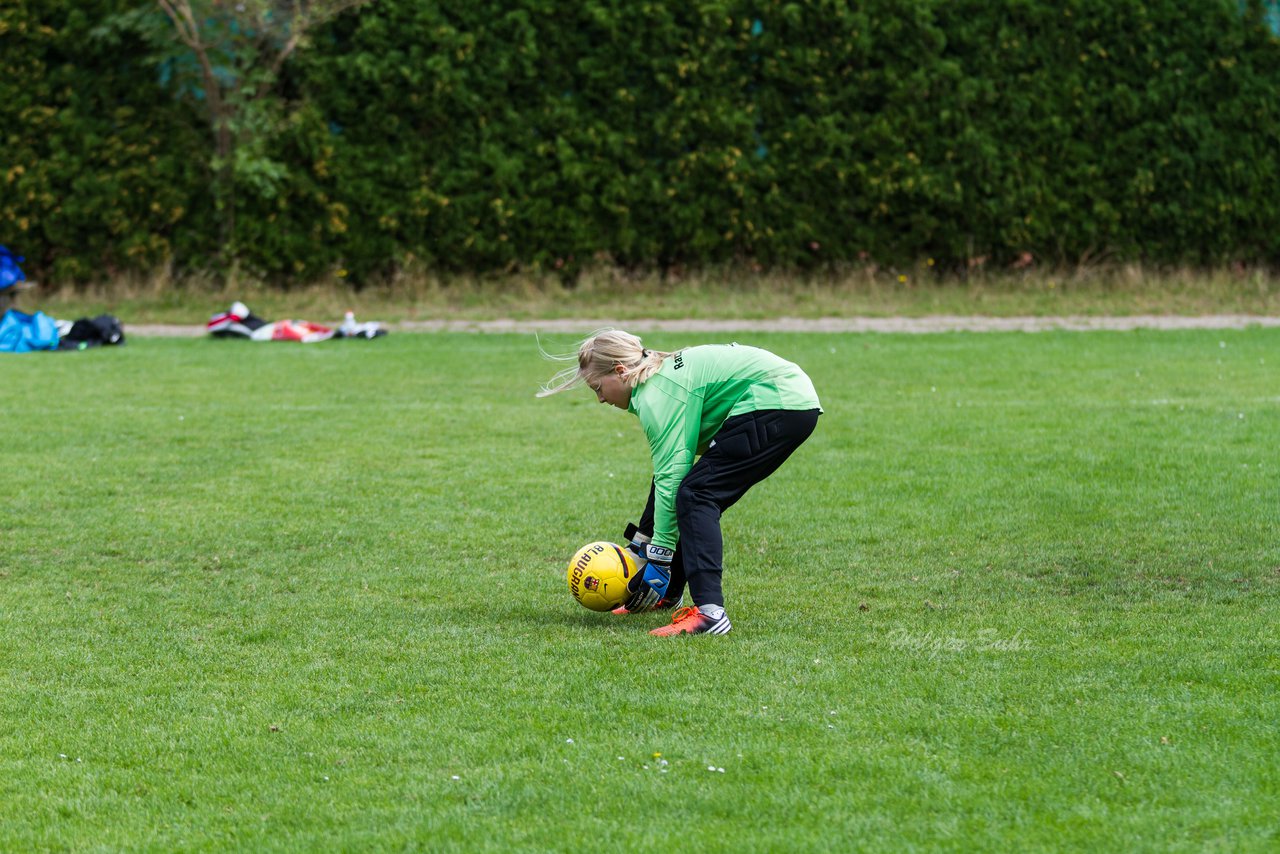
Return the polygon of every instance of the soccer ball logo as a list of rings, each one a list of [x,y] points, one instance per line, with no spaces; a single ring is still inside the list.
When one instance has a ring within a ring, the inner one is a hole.
[[[620,606],[627,597],[627,585],[637,571],[633,556],[624,548],[609,542],[592,542],[578,550],[570,560],[567,571],[567,581],[571,593],[578,602],[587,608],[596,611],[606,611]]]

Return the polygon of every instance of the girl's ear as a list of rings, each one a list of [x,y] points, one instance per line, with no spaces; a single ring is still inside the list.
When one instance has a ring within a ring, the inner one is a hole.
[[[616,364],[613,370],[620,376],[626,372],[626,367],[621,364]]]

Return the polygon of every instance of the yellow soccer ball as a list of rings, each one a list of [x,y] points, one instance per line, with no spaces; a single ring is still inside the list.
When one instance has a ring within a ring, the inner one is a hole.
[[[625,548],[609,542],[599,541],[584,545],[570,560],[567,571],[567,581],[571,594],[583,606],[594,611],[607,611],[622,605],[627,597],[627,585],[637,572],[634,556]]]

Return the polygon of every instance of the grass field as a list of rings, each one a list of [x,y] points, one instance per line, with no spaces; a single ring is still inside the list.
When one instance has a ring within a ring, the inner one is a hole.
[[[735,631],[724,638],[650,639],[660,617],[593,615],[571,601],[563,577],[568,555],[588,540],[616,537],[641,508],[650,475],[638,423],[583,392],[535,401],[536,385],[553,373],[531,336],[423,334],[309,346],[140,338],[121,348],[0,358],[6,473],[0,543],[0,850],[291,851],[885,851],[1274,851],[1280,844],[1280,544],[1280,329],[1221,332],[737,336],[799,362],[813,377],[827,411],[809,445],[726,515],[726,593]],[[706,340],[654,334],[645,342],[665,349]]]

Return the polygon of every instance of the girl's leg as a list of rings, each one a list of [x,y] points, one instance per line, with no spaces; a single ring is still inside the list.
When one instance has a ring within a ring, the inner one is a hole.
[[[820,410],[806,411],[769,410],[745,414],[728,419],[714,438],[711,445],[685,477],[677,493],[677,514],[684,571],[694,605],[724,605],[721,581],[723,554],[720,516],[754,485],[769,476],[811,435],[816,426]]]

